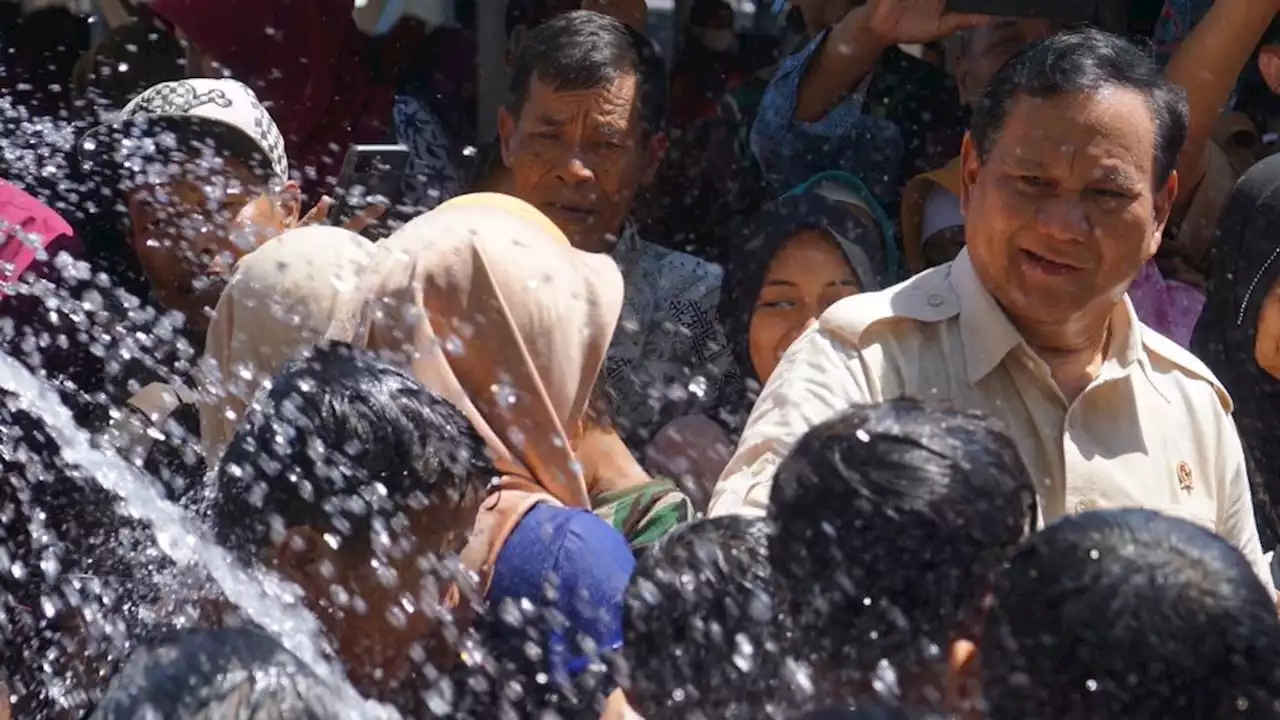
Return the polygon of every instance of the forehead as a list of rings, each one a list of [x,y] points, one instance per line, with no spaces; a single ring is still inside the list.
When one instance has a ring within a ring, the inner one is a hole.
[[[631,72],[619,72],[614,79],[596,88],[569,90],[556,88],[554,84],[545,81],[535,73],[531,78],[529,91],[521,115],[527,118],[554,118],[562,120],[585,111],[596,117],[606,117],[615,122],[622,122],[631,116],[637,105],[637,76]]]
[[[1113,87],[1082,93],[1068,93],[1049,98],[1035,98],[1023,95],[1011,101],[1004,123],[992,148],[992,157],[1008,162],[1014,160],[1048,165],[1062,163],[1074,168],[1104,165],[1114,170],[1149,177],[1153,172],[1155,149],[1155,123],[1150,107],[1142,94],[1135,90]]]

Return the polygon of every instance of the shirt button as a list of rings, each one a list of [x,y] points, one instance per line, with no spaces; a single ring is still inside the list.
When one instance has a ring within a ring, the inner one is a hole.
[[[945,296],[935,293],[928,296],[927,300],[927,304],[932,307],[941,307],[946,301]]]
[[[1086,512],[1097,509],[1099,505],[1097,501],[1091,498],[1086,498],[1078,501],[1075,505],[1075,511],[1078,513]]]

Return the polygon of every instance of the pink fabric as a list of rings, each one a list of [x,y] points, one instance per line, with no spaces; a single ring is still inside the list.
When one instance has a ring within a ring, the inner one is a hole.
[[[53,210],[9,182],[0,180],[0,220],[3,239],[0,243],[0,282],[12,282],[29,270],[38,269],[37,253],[42,249],[49,258],[64,250],[74,253],[79,252],[79,245],[69,224]],[[0,288],[0,297],[5,294]]]
[[[1140,320],[1146,325],[1176,342],[1181,346],[1189,349],[1194,328],[1205,303],[1205,294],[1191,286],[1174,280],[1165,280],[1154,261],[1147,261],[1128,290],[1128,295]]]

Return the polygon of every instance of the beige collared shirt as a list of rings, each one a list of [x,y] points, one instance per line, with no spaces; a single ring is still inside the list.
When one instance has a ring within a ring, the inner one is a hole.
[[[976,275],[966,251],[954,263],[930,270],[888,290],[849,297],[834,306],[790,348],[760,395],[737,450],[715,490],[710,515],[766,513],[774,469],[803,433],[854,405],[905,396],[989,414],[1002,421],[1016,443],[1037,487],[1044,521],[1096,508],[1143,507],[1191,520],[1220,534],[1241,550],[1270,588],[1273,583],[1258,540],[1241,445],[1230,414],[1231,399],[1209,370],[1192,355],[1140,323],[1127,299],[1114,311],[1111,346],[1099,376],[1069,404],[1052,379],[1047,365],[1031,351]]]

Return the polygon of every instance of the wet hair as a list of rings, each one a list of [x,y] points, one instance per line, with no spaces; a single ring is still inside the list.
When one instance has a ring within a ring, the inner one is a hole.
[[[482,439],[459,410],[421,385],[413,376],[364,350],[334,342],[308,351],[290,362],[260,392],[228,446],[217,469],[214,526],[218,542],[247,561],[258,561],[285,528],[305,526],[341,538],[343,550],[366,551],[371,537],[383,533],[404,509],[457,506],[482,494],[494,472]]]
[[[807,432],[778,469],[769,500],[776,531],[770,541],[770,560],[782,610],[794,632],[792,652],[827,672],[846,673],[854,685],[869,681],[882,659],[907,677],[936,671],[952,636],[972,621],[992,574],[1036,524],[1035,491],[1014,443],[995,421],[979,413],[931,409],[917,401],[902,399],[876,405],[860,406]]]
[[[558,91],[577,91],[603,88],[622,76],[632,74],[636,77],[636,99],[646,138],[663,130],[668,112],[665,64],[654,45],[641,34],[615,19],[593,11],[575,10],[554,17],[532,30],[517,52],[513,67],[506,107],[513,116],[519,117],[535,77]]]
[[[1019,98],[1049,99],[1069,94],[1093,93],[1112,88],[1135,90],[1145,98],[1151,113],[1155,131],[1154,185],[1163,186],[1174,170],[1188,131],[1188,107],[1184,90],[1165,79],[1153,59],[1128,40],[1095,28],[1060,33],[1034,42],[1014,56],[997,71],[974,106],[970,134],[979,155],[985,162],[996,143],[1011,105]]]
[[[1244,557],[1220,537],[1187,521],[1144,510],[1108,510],[1067,517],[1029,539],[996,580],[980,643],[982,693],[992,718],[1198,717],[1275,717],[1277,653],[1280,649],[1280,624],[1272,599]]]
[[[626,691],[629,703],[648,720],[691,717],[724,718],[767,717],[766,705],[775,698],[772,689],[779,677],[773,602],[769,583],[768,540],[771,526],[767,520],[734,516],[700,520],[679,529],[661,540],[638,560],[624,599],[623,644],[631,679]]]

